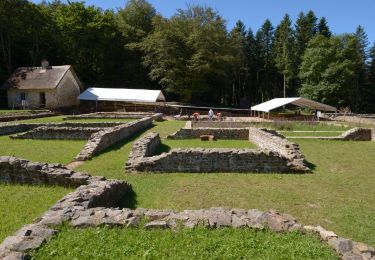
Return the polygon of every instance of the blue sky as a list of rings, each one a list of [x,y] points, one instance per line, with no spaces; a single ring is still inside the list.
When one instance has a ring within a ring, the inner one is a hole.
[[[159,13],[166,17],[170,17],[175,13],[176,9],[184,8],[189,4],[198,4],[212,7],[222,15],[227,20],[228,28],[232,28],[235,23],[238,19],[242,20],[246,25],[255,31],[261,26],[265,19],[269,18],[275,27],[286,13],[290,14],[294,22],[299,12],[304,11],[313,10],[318,17],[325,16],[332,31],[337,34],[347,32],[354,32],[356,28],[359,24],[365,27],[371,46],[375,41],[375,0],[279,0],[149,0]],[[85,0],[86,4],[98,6],[104,9],[116,9],[125,5],[126,0]],[[42,0],[31,0],[37,3]]]

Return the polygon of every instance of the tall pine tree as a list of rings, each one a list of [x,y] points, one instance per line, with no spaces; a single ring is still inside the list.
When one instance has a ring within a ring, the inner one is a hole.
[[[275,96],[275,80],[276,70],[274,60],[274,52],[273,48],[274,38],[274,28],[271,22],[267,19],[262,26],[256,33],[256,56],[259,61],[259,65],[257,71],[257,83],[259,91],[261,101],[268,99]]]
[[[368,49],[369,44],[367,35],[363,27],[359,25],[356,30],[355,34],[356,42],[356,55],[353,60],[355,64],[356,81],[355,84],[356,88],[355,105],[355,112],[365,112],[369,110],[369,106],[371,102],[369,99],[369,95],[367,85],[367,59],[369,54]]]
[[[291,80],[295,77],[297,69],[296,68],[296,52],[294,33],[292,26],[292,22],[288,14],[286,14],[281,22],[276,29],[275,36],[275,42],[274,46],[275,50],[275,60],[276,66],[281,74],[283,75],[283,96],[286,97],[286,89],[291,89]],[[295,91],[289,91],[293,93]]]
[[[325,17],[322,17],[319,21],[317,28],[318,30],[318,34],[322,35],[328,38],[331,37],[332,34],[329,28],[327,21]]]

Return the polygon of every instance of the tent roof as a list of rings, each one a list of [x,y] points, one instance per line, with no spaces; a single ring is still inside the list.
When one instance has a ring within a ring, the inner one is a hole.
[[[276,98],[263,103],[259,104],[255,106],[251,107],[251,110],[257,111],[268,112],[277,108],[281,107],[285,105],[292,104],[300,107],[307,108],[324,111],[336,111],[338,110],[334,107],[321,103],[315,101],[300,97],[297,97],[293,98]]]
[[[134,89],[112,88],[89,88],[78,96],[78,100],[107,101],[117,101],[138,102],[150,102],[165,101],[165,98],[161,90]]]

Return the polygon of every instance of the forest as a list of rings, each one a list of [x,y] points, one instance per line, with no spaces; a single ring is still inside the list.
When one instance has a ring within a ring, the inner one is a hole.
[[[0,83],[4,82],[17,67],[40,66],[41,59],[47,59],[51,65],[71,64],[85,87],[109,87],[162,89],[169,100],[195,104],[246,107],[277,97],[302,96],[338,107],[349,107],[354,113],[375,113],[375,43],[369,43],[364,27],[358,25],[356,31],[338,35],[332,33],[327,18],[318,16],[312,11],[300,13],[294,22],[287,13],[278,25],[273,25],[268,18],[256,32],[239,20],[233,28],[228,28],[225,19],[211,7],[189,5],[169,18],[163,17],[147,0],[128,0],[123,8],[115,10],[105,10],[79,2],[44,1],[40,5],[24,0],[0,0]]]

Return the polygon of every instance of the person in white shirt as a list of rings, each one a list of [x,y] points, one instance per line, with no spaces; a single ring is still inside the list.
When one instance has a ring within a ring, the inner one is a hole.
[[[208,117],[209,121],[212,121],[213,119],[214,113],[212,109],[210,109],[208,113]]]

